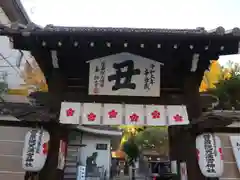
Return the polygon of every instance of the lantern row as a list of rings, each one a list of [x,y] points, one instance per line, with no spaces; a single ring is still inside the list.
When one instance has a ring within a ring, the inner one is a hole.
[[[170,105],[166,106],[162,105],[146,105],[124,104],[111,104],[89,103],[63,102],[62,102],[61,106],[60,117],[60,123],[64,124],[87,125],[139,125],[160,126],[183,125],[189,124],[188,114],[187,113],[186,106],[182,105]]]
[[[80,47],[80,46],[78,41],[74,41],[73,43],[73,47]],[[111,48],[112,47],[112,43],[110,42],[106,42],[105,45],[107,48]],[[177,44],[173,44],[172,48],[174,49],[178,49],[179,47],[179,45]],[[43,47],[46,47],[47,46],[47,42],[46,41],[42,41],[42,43],[41,43]],[[89,45],[89,47],[95,47],[95,42],[90,42]],[[145,49],[145,44],[140,42],[139,47],[143,49],[144,47]],[[158,43],[160,44],[156,44],[156,48],[160,49],[162,48],[162,44]],[[129,43],[125,42],[124,44],[123,42],[123,47],[126,48],[129,46]],[[64,44],[60,41],[58,41],[57,44],[58,47],[60,47]],[[194,45],[189,44],[189,49],[193,50],[194,49]],[[222,51],[224,50],[224,46],[220,46],[219,48],[221,52]],[[208,50],[209,48],[210,47],[206,45],[205,47],[204,45],[204,50]]]

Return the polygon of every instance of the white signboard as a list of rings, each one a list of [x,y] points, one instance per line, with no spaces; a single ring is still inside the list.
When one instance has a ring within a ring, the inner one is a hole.
[[[58,160],[58,164],[57,169],[63,170],[65,165],[66,147],[67,149],[66,144],[66,142],[62,140],[60,140],[59,151]]]
[[[153,60],[129,53],[121,53],[100,58],[89,61],[90,65],[89,74],[89,95],[106,95],[129,96],[149,96],[156,97],[160,96],[160,69],[161,63]]]
[[[173,174],[177,174],[178,173],[177,166],[177,161],[175,160],[173,161],[171,161],[171,171]]]
[[[78,171],[77,180],[85,180],[86,178],[86,167],[84,166],[78,166]]]
[[[213,134],[209,133],[205,133],[198,136],[197,135],[196,141],[196,145],[197,157],[199,166],[202,173],[205,177],[220,177],[223,173],[224,168],[223,155],[222,150],[221,141],[219,137]]]
[[[27,132],[25,138],[23,151],[22,160],[22,166],[25,171],[36,172],[40,171],[43,167],[46,161],[48,152],[48,143],[50,139],[50,136],[48,132],[42,129],[34,129]]]
[[[180,165],[180,174],[181,180],[188,180],[187,169],[186,162],[181,162]]]
[[[230,136],[230,139],[233,151],[235,157],[239,172],[240,172],[240,136]]]

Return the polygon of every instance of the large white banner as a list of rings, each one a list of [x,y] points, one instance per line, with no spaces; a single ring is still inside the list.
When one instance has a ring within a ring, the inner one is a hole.
[[[89,61],[90,65],[89,74],[89,95],[106,95],[129,96],[149,96],[156,97],[160,96],[160,69],[161,63],[153,60],[136,55],[129,53],[124,52],[117,54],[108,56],[96,59]]]
[[[230,136],[230,139],[234,155],[234,157],[235,157],[239,172],[240,172],[240,135],[238,136]]]
[[[187,113],[186,106],[180,105],[172,105],[166,106],[162,105],[126,104],[119,104],[97,103],[90,103],[62,102],[61,107],[61,111],[59,119],[62,120],[59,122],[63,124],[88,125],[150,125],[148,126],[184,125],[189,124],[189,121]]]
[[[181,180],[188,180],[187,167],[186,162],[181,162],[180,165],[180,174]]]

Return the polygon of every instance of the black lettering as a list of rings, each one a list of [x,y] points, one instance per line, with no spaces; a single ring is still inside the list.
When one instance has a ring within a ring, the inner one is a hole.
[[[145,75],[144,80],[144,89],[145,89],[149,90],[150,88],[149,79],[148,74],[149,76],[149,70],[146,68],[144,72],[144,77]]]
[[[154,77],[155,70],[155,66],[156,65],[152,64],[150,65],[150,69],[145,68],[144,75],[145,76],[144,79],[144,89],[149,90],[150,90],[151,86],[155,83],[155,75]]]
[[[32,163],[31,162],[27,162],[26,160],[25,165],[27,167],[33,167]]]
[[[151,66],[150,73],[150,83],[152,86],[155,82],[155,75],[154,77],[155,70],[155,66],[156,65],[152,64],[151,64],[150,68]]]
[[[105,63],[103,62],[101,63],[100,76],[100,87],[104,87],[104,83],[105,71]]]
[[[25,162],[25,166],[27,167],[31,167],[33,166],[32,163],[34,160],[33,158],[35,149],[36,141],[36,132],[37,132],[36,130],[32,130],[31,132],[31,136],[30,134],[28,145],[29,145],[28,148]]]
[[[126,60],[126,61],[119,63],[115,63],[113,64],[113,68],[116,69],[116,74],[111,75],[108,77],[108,81],[115,81],[115,83],[111,90],[115,91],[124,88],[130,89],[134,89],[136,88],[136,84],[135,83],[131,83],[132,77],[132,76],[136,75],[140,75],[140,69],[134,69],[134,62],[131,60]],[[128,68],[127,69],[125,72],[121,70],[124,68]],[[124,80],[123,82],[121,81]]]
[[[37,143],[36,153],[40,153],[41,144],[43,133],[43,132],[41,129]]]

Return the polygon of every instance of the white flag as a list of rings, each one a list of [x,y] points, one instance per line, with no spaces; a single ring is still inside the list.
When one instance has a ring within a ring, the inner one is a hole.
[[[65,124],[79,124],[79,122],[81,111],[81,105],[80,103],[66,102],[62,102],[61,105],[60,115],[59,120],[60,118],[60,123]]]

